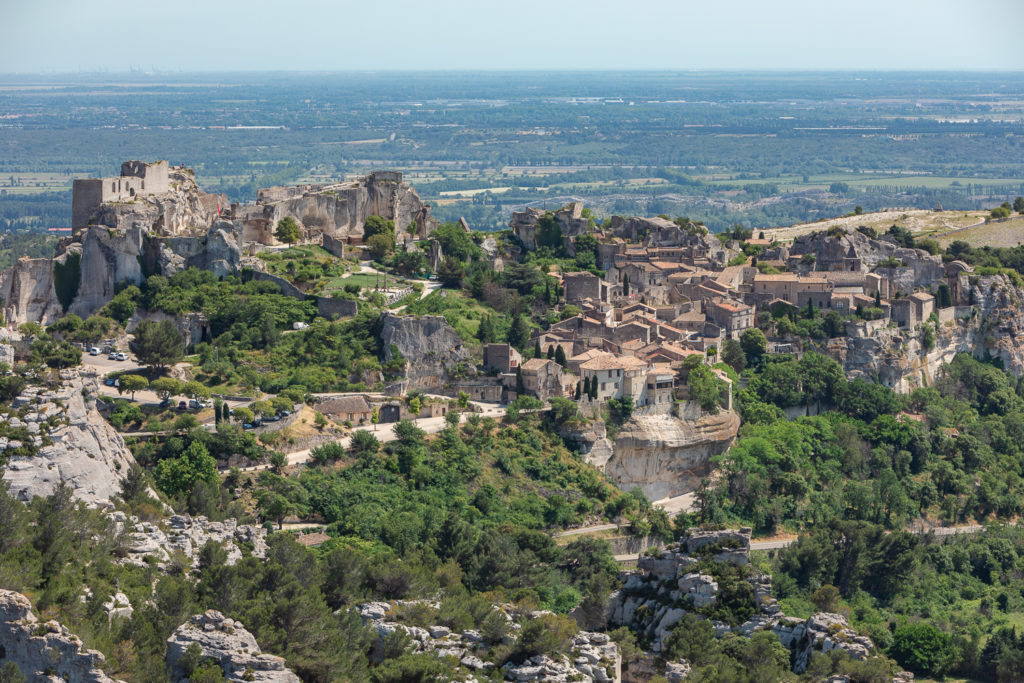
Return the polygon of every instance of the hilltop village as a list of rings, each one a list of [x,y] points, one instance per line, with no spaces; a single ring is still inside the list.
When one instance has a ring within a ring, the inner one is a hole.
[[[23,258],[0,274],[3,317],[0,389],[0,522],[18,532],[0,540],[0,681],[8,664],[41,680],[300,680],[617,681],[708,680],[905,681],[952,672],[1014,681],[1021,642],[1000,616],[1020,613],[1020,532],[979,525],[1024,514],[1020,413],[1024,405],[1024,292],[1019,271],[962,245],[942,252],[903,228],[828,228],[783,241],[739,225],[720,235],[685,217],[597,217],[582,205],[517,211],[503,232],[475,232],[466,221],[440,224],[399,172],[383,171],[343,182],[264,188],[250,204],[203,192],[187,167],[128,160],[118,176],[75,180],[71,232],[48,259]],[[989,641],[966,638],[961,597],[984,601]],[[923,609],[896,599],[901,593],[934,594],[945,631],[921,619]],[[973,538],[941,544],[931,533],[947,524]],[[926,641],[940,652],[925,661],[914,645]]]

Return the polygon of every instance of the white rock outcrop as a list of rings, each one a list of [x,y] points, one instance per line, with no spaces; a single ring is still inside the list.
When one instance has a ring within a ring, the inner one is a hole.
[[[246,681],[284,683],[299,683],[300,679],[285,666],[285,660],[281,657],[262,653],[254,636],[239,622],[233,620],[214,610],[209,610],[202,614],[193,616],[190,620],[177,628],[167,641],[167,661],[177,680],[186,681],[178,664],[190,645],[199,644],[203,656],[215,659],[220,665],[228,681]]]
[[[70,681],[76,683],[116,683],[101,668],[105,661],[103,654],[97,651],[85,649],[80,639],[56,621],[41,623],[32,612],[30,601],[22,594],[6,590],[0,590],[0,664],[13,662],[30,683],[52,683],[56,681]]]
[[[517,665],[507,664],[500,670],[504,679],[517,682],[536,681],[578,681],[582,683],[621,683],[621,654],[618,647],[607,634],[581,631],[576,634],[565,652],[548,655],[536,655]],[[411,651],[430,653],[440,657],[453,657],[464,667],[475,672],[488,673],[496,667],[495,663],[485,659],[490,648],[476,630],[468,630],[458,633],[439,625],[423,628],[403,624],[391,619],[393,604],[385,602],[369,602],[356,607],[365,625],[374,629],[378,635],[378,645],[382,638],[396,631],[403,631],[411,638]],[[513,632],[521,628],[508,613],[511,606],[495,605],[494,610],[508,621],[509,630]],[[532,619],[551,612],[538,611],[527,614],[525,618]],[[437,609],[439,605],[428,601],[427,605]],[[404,602],[398,601],[395,606],[411,604]]]
[[[52,443],[39,446],[37,455],[9,458],[2,477],[10,483],[10,493],[21,500],[28,501],[35,496],[48,496],[61,481],[71,486],[75,498],[91,506],[104,506],[120,493],[122,480],[136,462],[121,437],[98,412],[92,400],[87,398],[95,393],[95,379],[72,374],[56,389],[50,392],[37,387],[30,387],[14,400],[16,406],[27,407],[28,413],[21,419],[42,445],[42,431]]]
[[[110,514],[117,525],[128,533],[128,557],[124,561],[144,567],[148,558],[154,558],[159,566],[165,566],[171,559],[172,554],[180,552],[190,559],[193,566],[198,560],[200,551],[207,542],[212,541],[222,544],[227,553],[227,564],[231,566],[243,558],[241,544],[250,547],[254,557],[265,558],[267,553],[266,530],[261,527],[252,525],[239,525],[234,518],[220,522],[211,522],[204,516],[174,515],[161,524],[150,523],[126,516],[123,512],[117,511]]]
[[[688,493],[695,489],[703,475],[710,458],[725,451],[737,436],[740,422],[738,414],[732,411],[721,411],[716,414],[704,414],[695,420],[685,421],[666,415],[637,415],[626,422],[615,437],[614,454],[604,467],[605,473],[624,491],[638,486],[650,500],[656,500]]]

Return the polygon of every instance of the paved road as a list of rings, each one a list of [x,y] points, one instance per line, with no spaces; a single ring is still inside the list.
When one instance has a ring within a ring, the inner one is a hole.
[[[977,524],[964,525],[948,527],[920,528],[907,529],[913,533],[921,535],[933,534],[937,537],[945,537],[963,534],[972,534],[984,532],[985,526]],[[784,548],[795,543],[798,537],[794,536],[761,541],[751,540],[750,550],[775,550]],[[637,561],[639,554],[627,554],[625,555],[615,555],[616,561],[621,562]],[[574,530],[583,533],[596,529],[596,527]]]
[[[611,530],[618,530],[619,525],[615,524],[604,524],[564,531],[554,534],[553,537],[558,538],[579,535]]]
[[[481,412],[465,413],[460,413],[460,421],[464,422],[468,415],[479,415],[483,417],[498,417],[504,414],[505,407],[497,404],[476,402],[470,402],[475,406],[481,409]],[[371,433],[381,442],[395,441],[394,423],[387,423],[360,428]],[[445,427],[446,421],[444,417],[432,417],[413,420],[414,424],[428,434],[437,433]],[[304,449],[286,454],[288,465],[294,465],[304,464],[309,461],[312,449]],[[258,471],[271,468],[270,464],[263,464],[240,468],[244,472]],[[351,436],[346,436],[332,442],[340,444],[346,449],[351,445]]]

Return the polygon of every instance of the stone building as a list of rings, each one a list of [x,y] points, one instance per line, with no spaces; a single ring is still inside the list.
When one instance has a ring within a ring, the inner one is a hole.
[[[495,369],[500,373],[514,373],[518,367],[522,364],[522,356],[517,350],[508,344],[494,343],[484,345],[483,353],[483,365],[485,370]]]
[[[77,231],[85,227],[102,204],[116,202],[131,202],[137,197],[166,193],[169,189],[169,168],[167,160],[149,163],[133,160],[122,163],[120,176],[104,178],[81,178],[73,180],[72,219],[72,230]]]
[[[526,361],[522,366],[522,376],[525,392],[540,399],[545,400],[553,396],[564,396],[575,387],[575,378],[567,375],[559,364],[551,360],[539,358],[535,358]]]
[[[372,415],[372,409],[365,396],[345,396],[320,403],[317,407],[318,411],[336,422],[343,422],[348,421],[354,424],[362,424],[370,422]]]
[[[608,287],[598,276],[588,272],[572,272],[564,274],[563,279],[566,303],[575,304],[587,299],[598,301],[607,301]]]
[[[726,338],[738,339],[741,333],[745,330],[753,327],[755,311],[754,307],[733,300],[720,299],[705,302],[705,312],[707,318],[723,329]]]

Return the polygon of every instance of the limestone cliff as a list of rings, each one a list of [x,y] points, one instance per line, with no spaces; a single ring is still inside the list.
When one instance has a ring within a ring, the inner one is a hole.
[[[7,590],[0,590],[0,662],[13,662],[29,683],[47,683],[60,680],[85,683],[118,683],[105,674],[101,668],[105,660],[103,654],[97,651],[85,649],[81,640],[58,622],[50,620],[42,624],[32,612],[30,600],[22,594]]]
[[[685,420],[666,415],[641,415],[633,417],[623,425],[614,440],[614,453],[604,466],[605,472],[623,491],[638,487],[653,501],[694,491],[701,477],[705,475],[709,458],[724,452],[736,437],[740,422],[738,414],[732,411],[721,411],[716,414],[703,414]]]
[[[418,237],[425,237],[437,224],[430,216],[430,206],[424,204],[414,189],[402,180],[402,174],[397,172],[376,172],[356,181],[324,185],[281,186],[261,189],[258,194],[256,206],[240,207],[235,214],[240,220],[247,239],[269,243],[273,228],[279,220],[289,216],[298,222],[305,238],[316,240],[318,235],[327,235],[336,239],[361,238],[366,217],[377,215],[394,221],[399,239],[408,235],[407,228],[414,224]]]
[[[225,210],[230,203],[226,196],[206,193],[200,189],[191,170],[180,167],[170,168],[168,176],[169,183],[167,192],[136,197],[129,201],[103,203],[89,220],[89,225],[110,227],[120,231],[136,228],[157,235],[165,236],[204,233],[218,216],[218,207]]]
[[[171,275],[190,266],[209,271],[220,277],[238,271],[246,245],[276,243],[273,233],[277,221],[289,215],[299,221],[304,237],[318,242],[321,235],[343,241],[361,238],[366,217],[376,214],[395,221],[399,240],[413,239],[406,229],[414,225],[417,237],[425,237],[436,225],[429,208],[397,172],[379,172],[349,183],[268,188],[260,191],[256,204],[228,206],[227,197],[202,192],[189,169],[178,167],[169,169],[167,191],[134,195],[113,201],[82,202],[79,230],[59,243],[53,259],[23,259],[0,275],[0,292],[5,320],[11,323],[53,322],[67,312],[87,318],[110,300],[118,283],[140,284],[151,274]]]
[[[845,337],[830,340],[822,349],[842,364],[849,378],[859,377],[879,382],[905,393],[932,383],[939,368],[950,361],[959,353],[967,353],[979,357],[988,354],[1001,360],[1007,371],[1018,376],[1024,373],[1024,291],[1014,286],[1004,275],[979,276],[972,285],[970,295],[973,305],[957,307],[953,318],[937,325],[935,346],[929,350],[923,349],[921,332],[890,327],[879,330],[869,337]]]
[[[385,360],[393,359],[393,345],[406,361],[407,390],[421,390],[435,393],[445,391],[460,364],[468,373],[472,370],[467,362],[471,354],[463,347],[463,341],[442,316],[400,316],[385,311],[380,318],[380,334]]]
[[[45,324],[55,321],[64,313],[56,295],[54,288],[54,262],[50,259],[31,259],[24,256],[12,266],[0,273],[0,299],[4,319],[8,324],[17,325],[31,320]]]
[[[902,262],[900,266],[877,268],[877,272],[890,278],[896,290],[906,294],[912,293],[915,287],[930,287],[933,283],[942,281],[944,273],[941,257],[919,249],[901,247],[889,238],[873,239],[858,231],[852,230],[840,234],[821,231],[797,237],[789,249],[789,265],[792,270],[804,270],[829,271],[833,270],[865,272],[876,269],[880,263],[892,260]],[[810,265],[802,263],[802,256],[810,255],[815,258]]]
[[[3,472],[3,478],[10,483],[10,493],[23,501],[30,501],[34,495],[47,496],[62,481],[71,486],[75,498],[89,505],[103,505],[120,493],[121,482],[135,461],[120,435],[100,415],[92,402],[82,395],[94,393],[95,380],[91,378],[72,378],[53,391],[44,391],[32,386],[14,400],[15,408],[28,408],[24,417],[7,417],[12,426],[26,426],[39,446],[37,454],[29,457],[10,457]],[[14,447],[4,440],[0,448]]]

